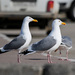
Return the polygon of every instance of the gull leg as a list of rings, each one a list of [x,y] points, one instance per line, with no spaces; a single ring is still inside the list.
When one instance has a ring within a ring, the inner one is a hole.
[[[51,58],[51,53],[48,53],[47,55],[48,63],[52,63]]]
[[[68,59],[68,49],[66,53],[67,61]]]
[[[62,50],[56,49],[55,52],[58,50],[59,50],[60,58],[57,59],[59,60],[63,60],[61,57],[61,51]]]
[[[68,57],[68,49],[66,52],[66,59],[64,60],[68,61],[69,60]]]
[[[20,63],[21,63],[20,55],[21,56],[19,53],[17,56],[17,62]]]
[[[61,57],[61,50],[59,50],[60,57],[59,60],[63,60]]]
[[[47,55],[48,63],[50,63],[50,57],[49,52]]]
[[[17,56],[17,62],[20,63],[21,63],[21,57],[20,59],[21,55],[19,54],[21,51],[20,49],[19,52]]]

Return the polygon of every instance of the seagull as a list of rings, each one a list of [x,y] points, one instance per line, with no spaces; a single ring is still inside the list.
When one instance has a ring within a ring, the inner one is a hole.
[[[62,36],[62,41],[58,49],[56,49],[55,52],[58,50],[60,51],[60,58],[61,56],[61,50],[66,50],[66,59],[64,59],[68,61],[69,60],[68,57],[68,53],[69,51],[72,47],[72,41],[70,37],[66,36]],[[63,60],[61,57],[60,60]]]
[[[39,22],[37,20],[30,17],[31,16],[26,16],[23,21],[20,34],[18,35],[20,36],[18,36],[12,40],[12,41],[0,48],[0,54],[7,52],[8,52],[15,49],[20,51],[18,52],[20,53],[23,48],[27,48],[30,43],[32,39],[32,38],[29,28],[29,22],[34,21],[35,22]],[[20,57],[18,53],[18,56],[17,61],[20,62]]]
[[[66,25],[67,24],[58,19],[55,19],[52,23],[52,30],[47,37],[46,37],[38,42],[31,44],[28,48],[28,49],[20,53],[21,54],[27,55],[30,54],[37,52],[47,51],[47,53],[48,63],[52,63],[51,58],[51,51],[56,50],[59,46],[61,43],[61,34],[60,27],[58,26],[62,25]]]

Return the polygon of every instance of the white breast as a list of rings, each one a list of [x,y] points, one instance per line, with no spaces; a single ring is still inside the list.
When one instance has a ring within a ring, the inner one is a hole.
[[[30,43],[32,38],[31,35],[31,33],[29,36],[25,37],[26,43],[25,41],[24,45],[19,48],[19,50],[24,49],[22,48],[27,48],[28,47]]]
[[[61,40],[57,39],[56,42],[56,44],[50,49],[48,50],[51,51],[56,50],[60,45],[61,44]]]
[[[49,51],[56,50],[60,45],[62,40],[61,39],[61,33],[59,29],[58,31],[54,31],[51,33],[51,37],[52,35],[56,41],[56,43],[53,47],[49,49]]]

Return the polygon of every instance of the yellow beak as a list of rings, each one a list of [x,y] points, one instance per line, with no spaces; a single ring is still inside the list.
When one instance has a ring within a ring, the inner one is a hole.
[[[63,22],[60,24],[67,25],[65,24],[67,23]]]
[[[39,22],[35,19],[32,21],[37,22]]]

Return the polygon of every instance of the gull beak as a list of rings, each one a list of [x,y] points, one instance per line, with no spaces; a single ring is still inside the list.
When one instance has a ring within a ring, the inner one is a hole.
[[[39,22],[35,19],[31,21],[37,22]]]
[[[67,23],[63,22],[60,24],[67,25],[65,24]]]

